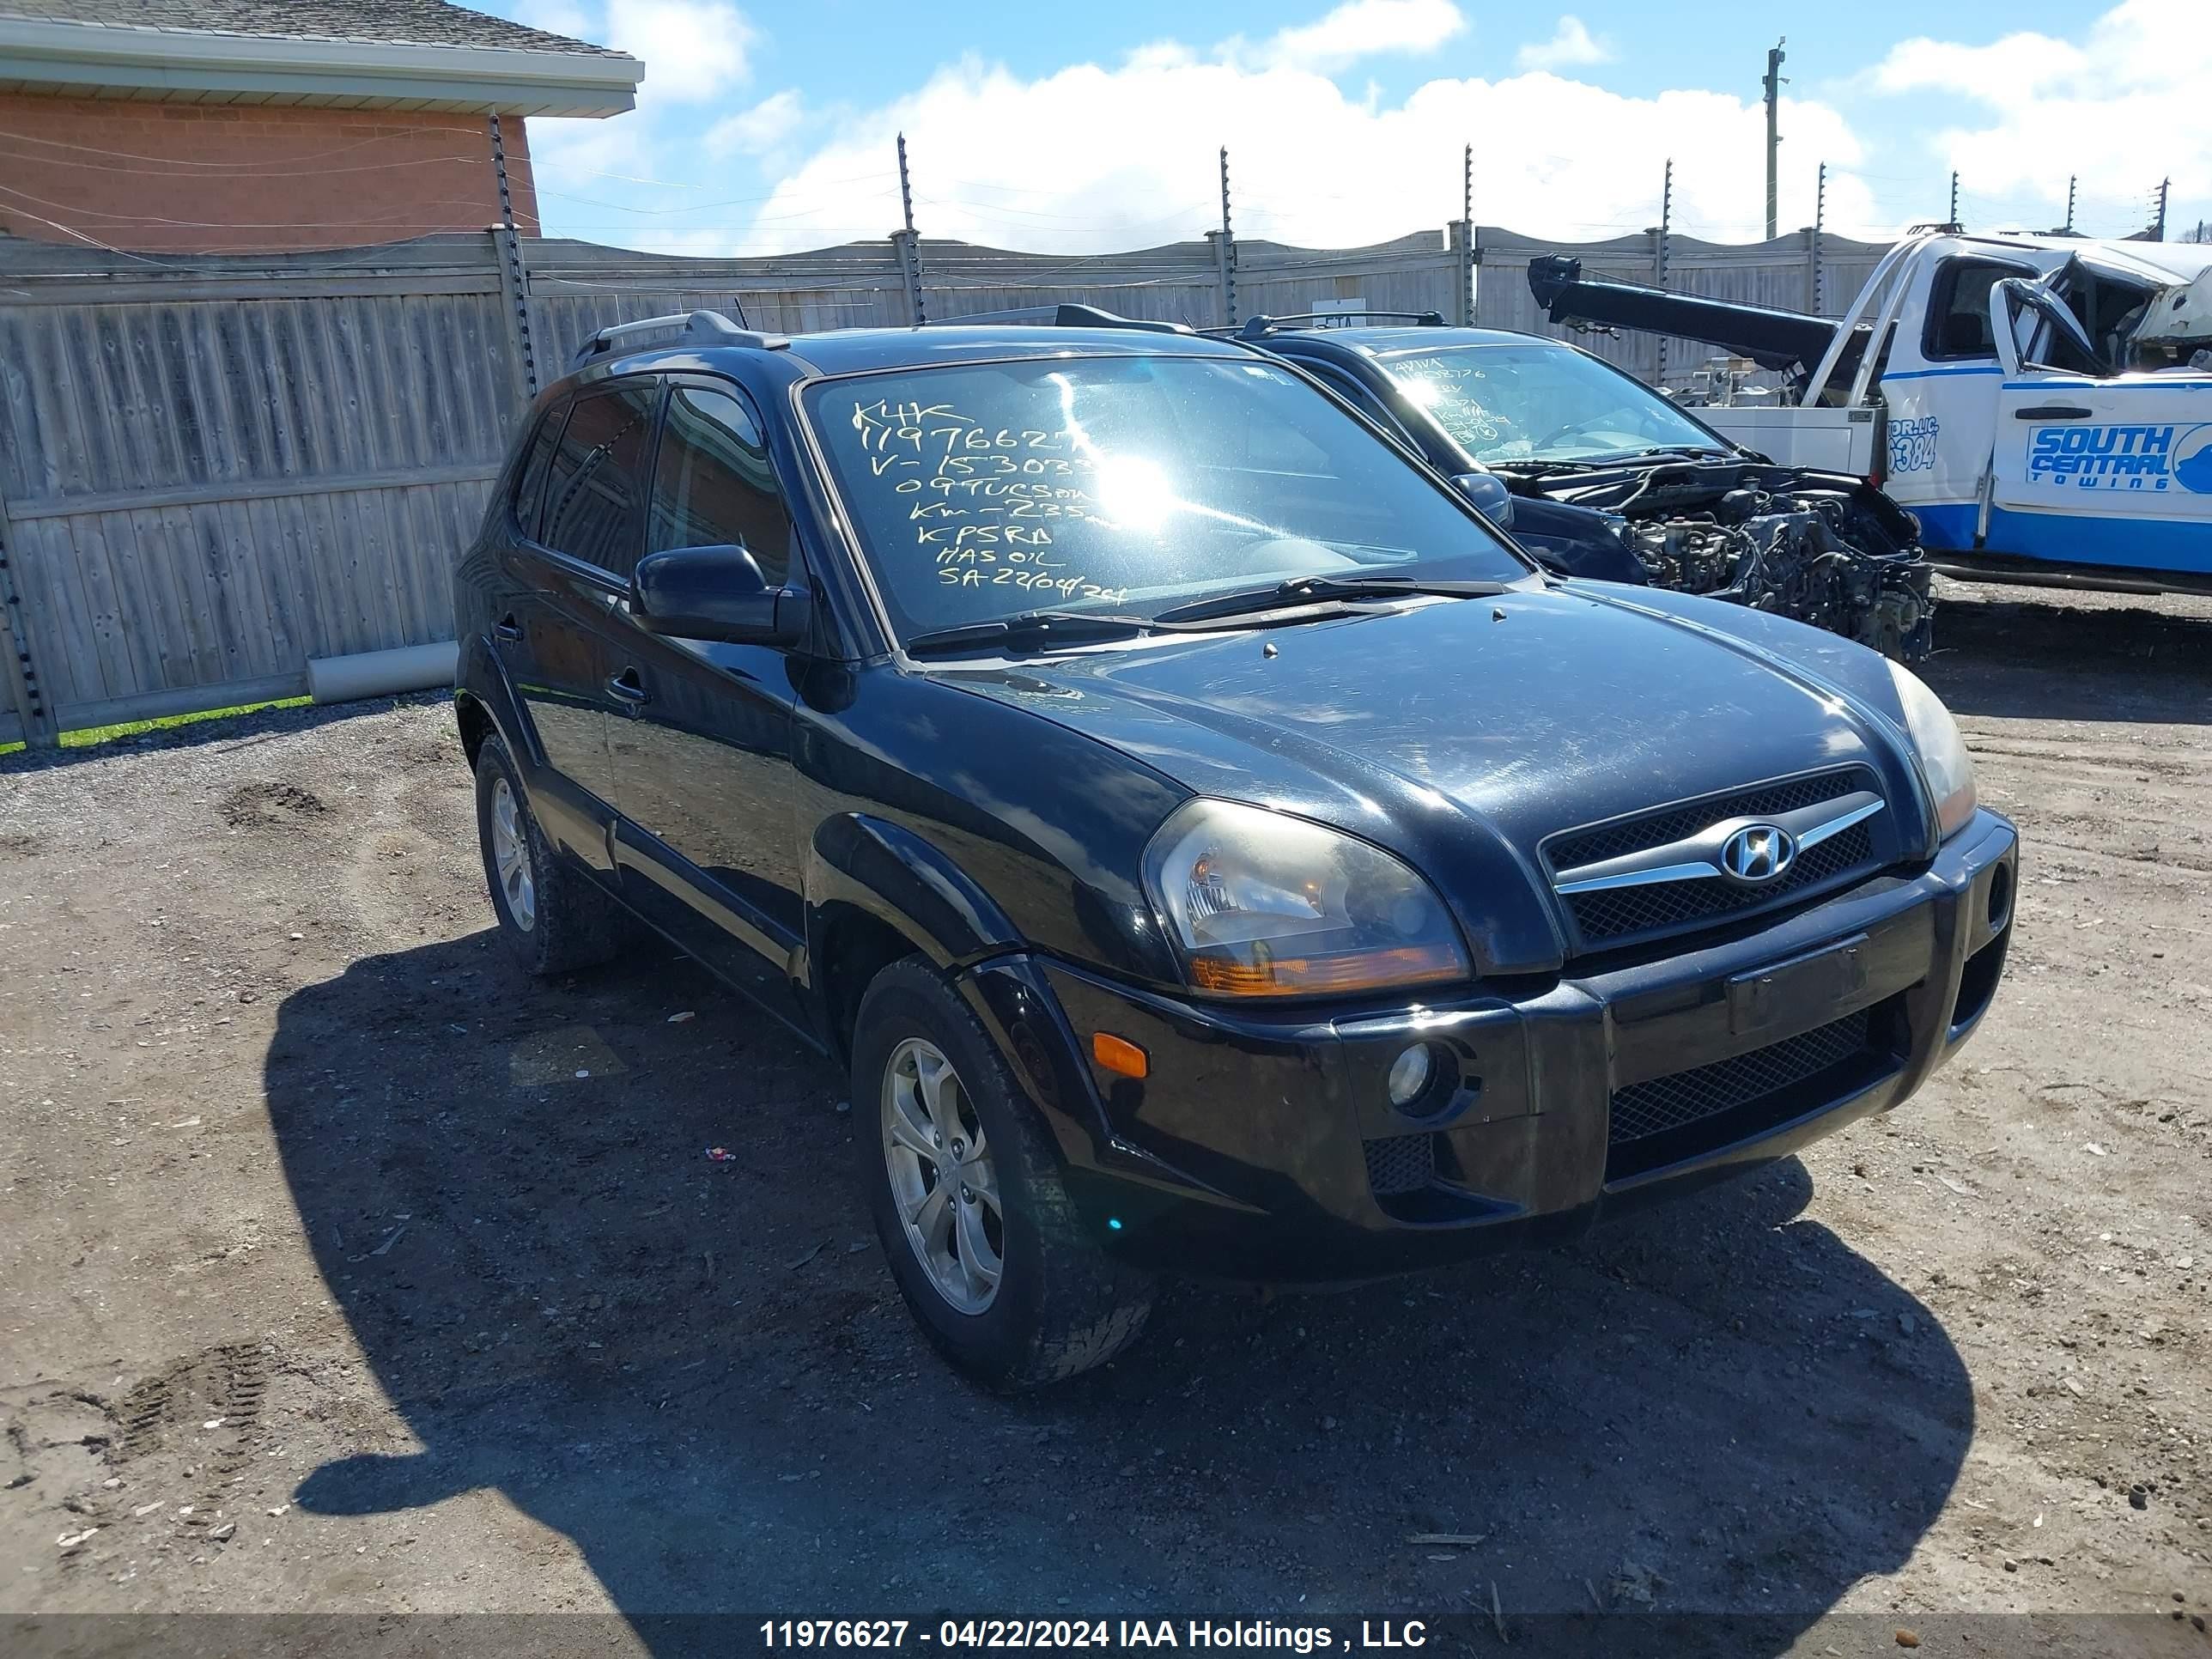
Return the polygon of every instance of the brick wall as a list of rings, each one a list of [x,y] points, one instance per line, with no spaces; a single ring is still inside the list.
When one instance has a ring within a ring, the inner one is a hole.
[[[0,228],[30,240],[75,241],[58,223],[96,242],[141,252],[230,252],[314,249],[375,244],[441,231],[477,230],[498,220],[497,192],[484,118],[466,113],[174,104],[0,93]],[[538,221],[522,118],[502,119],[517,222],[534,234]]]

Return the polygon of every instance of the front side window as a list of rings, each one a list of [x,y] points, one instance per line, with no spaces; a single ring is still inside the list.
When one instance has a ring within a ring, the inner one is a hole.
[[[658,457],[647,543],[647,552],[695,546],[740,545],[751,553],[771,587],[784,585],[790,563],[793,526],[763,437],[750,410],[736,395],[718,390],[678,385],[671,391]]]
[[[658,384],[643,380],[577,398],[549,471],[539,541],[556,550],[627,579],[637,560],[642,532],[646,462],[650,445]]]
[[[1995,283],[2008,277],[2035,275],[2032,270],[2021,265],[1979,259],[1954,258],[1939,264],[1932,281],[1922,342],[1923,356],[1931,361],[1996,360],[1996,349],[1990,309],[1990,293]]]
[[[1029,609],[1086,607],[1146,617],[1192,599],[1298,575],[1413,574],[1439,579],[1513,580],[1530,573],[1474,515],[1335,405],[1278,367],[1249,361],[1170,356],[1065,357],[915,369],[831,380],[808,390],[805,406],[894,623],[902,635],[997,620]]]
[[[1620,458],[1660,448],[1723,451],[1724,442],[1644,385],[1576,350],[1558,345],[1517,344],[1443,346],[1392,352],[1378,359],[1407,400],[1425,409],[1468,454],[1485,465],[1510,468],[1516,461],[1584,461]]]

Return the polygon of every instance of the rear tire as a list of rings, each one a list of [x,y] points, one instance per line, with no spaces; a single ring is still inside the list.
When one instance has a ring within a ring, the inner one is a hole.
[[[1157,1291],[1154,1277],[1113,1259],[1084,1237],[1052,1137],[1018,1089],[991,1039],[951,986],[918,955],[886,967],[867,988],[854,1028],[852,1101],[860,1174],[886,1260],[917,1322],[952,1364],[990,1387],[1017,1390],[1063,1380],[1112,1358],[1140,1334]]]
[[[517,769],[501,739],[493,735],[481,747],[477,767],[477,804],[481,849],[489,889],[502,938],[526,971],[543,978],[602,963],[617,953],[629,934],[626,918],[613,901],[556,860],[528,805]]]

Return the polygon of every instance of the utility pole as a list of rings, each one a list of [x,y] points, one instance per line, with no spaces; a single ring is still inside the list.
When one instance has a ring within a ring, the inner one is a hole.
[[[2156,209],[2151,240],[2162,242],[2166,240],[2170,179],[2162,179],[2156,193]]]
[[[1785,83],[1778,70],[1785,58],[1786,37],[1782,37],[1767,54],[1767,70],[1764,81],[1766,126],[1765,232],[1768,241],[1778,236],[1778,112],[1779,86]]]
[[[1959,210],[1959,173],[1954,168],[1950,176],[1949,207],[1947,224],[1954,232],[1960,228]]]
[[[1661,223],[1656,231],[1654,262],[1656,285],[1663,289],[1666,285],[1671,227],[1672,162],[1671,156],[1666,160],[1663,177]],[[1668,337],[1662,333],[1658,337],[1655,386],[1663,392],[1668,357]]]
[[[2076,175],[2069,175],[2066,213],[2063,228],[2066,233],[2070,234],[2074,232],[2076,204],[2076,189],[2078,179]]]
[[[915,230],[906,142],[902,131],[897,135],[896,150],[904,229],[895,237],[902,274],[906,287],[911,322],[917,327],[927,323],[918,237]]]
[[[1231,191],[1228,151],[1224,144],[1219,150],[1219,182],[1221,212],[1221,227],[1217,249],[1217,268],[1225,326],[1235,326],[1238,321],[1236,292],[1237,260],[1231,209]]]

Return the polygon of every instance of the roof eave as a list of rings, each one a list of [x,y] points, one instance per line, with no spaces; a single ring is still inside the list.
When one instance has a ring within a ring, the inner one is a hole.
[[[241,35],[0,18],[0,86],[27,85],[99,96],[405,106],[569,117],[604,117],[631,110],[645,66],[629,55],[492,47],[395,44]]]

